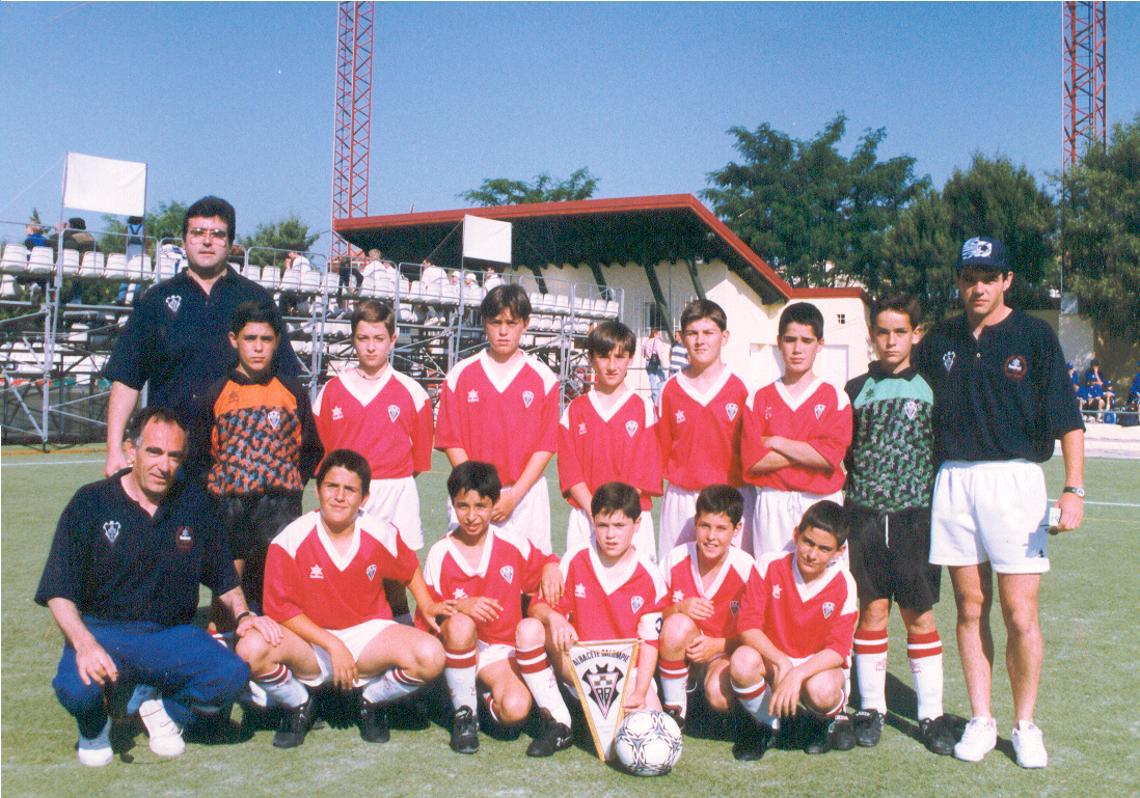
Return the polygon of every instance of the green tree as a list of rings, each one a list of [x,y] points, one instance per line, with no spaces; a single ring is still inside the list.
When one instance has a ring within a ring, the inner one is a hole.
[[[600,180],[593,176],[586,166],[573,172],[570,177],[562,180],[553,178],[547,173],[538,174],[531,182],[501,178],[485,179],[479,188],[462,192],[458,196],[474,205],[493,206],[547,202],[557,202],[588,199],[593,196]]]
[[[961,242],[952,233],[951,210],[938,191],[932,188],[926,190],[912,203],[900,213],[896,225],[886,233],[883,240],[881,273],[884,287],[888,285],[895,290],[907,292],[919,299],[928,318],[933,320],[941,318],[954,307],[956,292],[955,286],[957,249]]]
[[[915,158],[904,155],[880,162],[876,153],[886,134],[884,129],[866,130],[849,158],[837,149],[846,133],[846,116],[838,114],[812,140],[797,140],[765,123],[752,131],[737,126],[728,130],[736,139],[734,146],[741,158],[708,175],[711,187],[701,192],[724,222],[789,281],[796,286],[827,286],[855,278],[874,290],[881,283],[881,240],[903,209],[929,185],[928,177],[915,178]]]
[[[250,262],[262,265],[283,262],[285,252],[271,252],[266,250],[294,250],[300,252],[307,252],[320,236],[310,233],[308,225],[297,218],[295,214],[290,213],[284,220],[258,225],[252,235],[242,238],[239,242],[249,253]]]
[[[178,201],[159,203],[158,209],[144,214],[144,234],[147,240],[147,252],[152,254],[153,242],[166,238],[182,239],[183,220],[188,206]],[[99,246],[100,250],[106,252],[124,252],[126,225],[119,216],[104,215],[102,221],[102,229],[106,232],[100,237]]]
[[[1108,148],[1094,147],[1088,151],[1081,162],[1063,177],[1064,200],[1062,204],[1062,245],[1068,255],[1069,268],[1065,275],[1065,286],[1077,295],[1081,312],[1093,319],[1098,328],[1111,330],[1122,338],[1140,339],[1140,186],[1140,113],[1131,122],[1114,124]]]

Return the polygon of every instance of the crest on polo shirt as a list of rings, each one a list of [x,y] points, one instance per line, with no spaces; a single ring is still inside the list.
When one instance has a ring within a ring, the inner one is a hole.
[[[1005,376],[1009,379],[1019,381],[1023,379],[1026,375],[1028,366],[1025,357],[1018,354],[1010,356],[1005,362],[1004,367]]]
[[[477,390],[472,389],[468,391],[467,398],[467,403],[475,403],[479,402],[479,396]]]
[[[952,351],[946,351],[942,357],[942,361],[944,368],[947,372],[950,372],[954,364],[956,357],[956,352]]]
[[[178,294],[172,294],[165,299],[165,303],[172,314],[177,314],[178,311],[182,302],[182,297]]]
[[[529,408],[533,402],[535,397],[534,393],[529,390],[525,390],[522,394],[522,398],[524,407]]]
[[[514,571],[513,567],[509,565],[506,565],[501,568],[499,572],[503,579],[509,584],[513,582]]]
[[[824,618],[829,619],[833,613],[835,609],[835,604],[832,602],[824,602],[822,606],[822,613]]]
[[[366,575],[369,581],[373,581],[374,578],[377,572],[377,564],[370,564],[366,570]]]
[[[739,406],[735,403],[727,403],[725,406],[725,410],[729,420],[733,421],[739,410]]]
[[[821,417],[825,409],[826,409],[824,404],[821,403],[814,406],[814,414],[817,421]]]
[[[400,415],[400,408],[397,404],[393,404],[388,406],[387,411],[391,421],[394,423]]]
[[[639,611],[644,604],[644,598],[638,595],[631,596],[630,602],[631,610],[635,613]]]
[[[178,526],[176,532],[175,540],[177,550],[185,552],[191,550],[193,546],[193,539],[192,528],[188,526]]]
[[[908,419],[913,420],[916,418],[918,409],[918,403],[913,399],[907,401],[904,406],[904,412]]]
[[[109,543],[114,544],[121,531],[121,526],[120,522],[111,520],[106,522],[102,525],[103,533]]]
[[[281,423],[281,414],[279,410],[273,409],[268,412],[267,417],[267,421],[275,430],[279,428]]]
[[[632,420],[628,420],[625,425],[625,429],[629,437],[634,437],[639,427],[638,421]]]
[[[331,416],[332,420],[337,421],[342,420],[344,416],[343,409],[339,406],[334,406],[331,412]]]

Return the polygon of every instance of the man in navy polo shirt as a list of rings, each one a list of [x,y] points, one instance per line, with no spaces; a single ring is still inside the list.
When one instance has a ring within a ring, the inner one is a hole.
[[[144,384],[149,384],[148,403],[173,409],[184,427],[191,422],[195,399],[213,383],[225,377],[234,363],[234,351],[228,339],[230,321],[237,306],[246,300],[272,305],[272,297],[263,287],[241,276],[226,263],[234,237],[235,213],[232,204],[211,195],[192,204],[184,216],[183,236],[188,268],[153,287],[139,300],[102,373],[112,384],[108,406],[106,476],[110,476],[125,466],[120,444],[126,424]],[[297,377],[301,368],[286,338],[277,349],[274,363],[277,374]]]
[[[50,609],[66,640],[53,685],[60,703],[75,717],[79,728],[78,758],[83,765],[104,766],[113,759],[106,699],[116,685],[151,684],[161,696],[144,701],[138,712],[148,732],[150,750],[161,756],[177,756],[183,752],[182,729],[196,716],[215,715],[244,689],[250,675],[246,664],[202,629],[190,624],[198,605],[199,583],[211,588],[236,620],[238,638],[256,631],[273,646],[281,641],[281,628],[270,619],[254,616],[248,609],[222,535],[222,528],[211,500],[197,484],[174,478],[184,457],[185,431],[171,412],[152,406],[136,414],[123,445],[129,468],[79,490],[67,506],[59,522],[35,600]]]
[[[1078,529],[1083,516],[1084,427],[1056,335],[1046,323],[1008,306],[1004,300],[1013,280],[1001,241],[977,236],[963,243],[958,262],[958,287],[966,313],[940,323],[924,338],[919,349],[918,367],[933,389],[936,456],[940,463],[932,504],[931,563],[949,566],[957,602],[957,639],[973,716],[953,752],[960,760],[979,761],[996,746],[997,728],[991,710],[993,643],[987,614],[993,598],[992,573],[997,572],[998,591],[1007,632],[1006,662],[1012,684],[1015,718],[1012,740],[1021,767],[1044,767],[1048,761],[1041,731],[1032,723],[1044,652],[1038,616],[1039,576],[1048,570],[1047,533]],[[1060,438],[1066,483],[1058,503],[1059,517],[1051,522],[1044,476],[1039,464],[1051,458],[1055,440]]]

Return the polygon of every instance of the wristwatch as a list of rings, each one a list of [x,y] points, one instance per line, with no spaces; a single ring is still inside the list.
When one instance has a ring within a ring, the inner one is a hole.
[[[1075,495],[1080,498],[1084,499],[1086,494],[1083,487],[1069,486],[1065,486],[1062,491],[1062,493],[1070,493]]]

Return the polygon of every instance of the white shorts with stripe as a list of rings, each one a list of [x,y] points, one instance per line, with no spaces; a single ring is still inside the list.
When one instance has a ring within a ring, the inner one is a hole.
[[[552,552],[551,543],[550,502],[546,477],[539,478],[516,506],[510,517],[502,524],[491,524],[496,531],[510,530],[525,538],[545,553]],[[449,501],[448,506],[449,528],[454,528],[458,523],[453,507]],[[504,496],[511,491],[513,487],[504,487],[502,492]]]
[[[975,565],[989,561],[996,572],[1014,574],[1043,573],[1049,570],[1048,543],[1048,501],[1044,473],[1038,464],[1023,460],[988,462],[947,461],[940,468],[936,478],[932,507],[930,563],[951,566]]]
[[[497,643],[486,643],[476,640],[476,673],[480,672],[485,668],[498,662],[516,657],[516,650],[514,646]]]
[[[792,551],[794,532],[807,509],[817,502],[823,500],[830,500],[843,505],[843,495],[841,491],[829,494],[818,494],[795,491],[786,491],[761,487],[756,489],[755,508],[753,516],[753,553],[756,558],[769,553],[781,551]],[[848,567],[848,555],[845,547],[840,561],[844,567]]]
[[[681,488],[671,484],[666,487],[661,509],[660,532],[658,550],[665,557],[675,546],[695,541],[694,524],[697,498],[700,491]],[[750,486],[743,486],[736,489],[741,493],[744,503],[741,532],[734,536],[732,545],[751,553],[749,549],[753,524],[754,489]]]
[[[413,550],[420,550],[423,546],[423,536],[418,492],[414,478],[410,477],[371,480],[369,490],[369,497],[363,508],[365,512],[380,520],[390,520],[400,532],[406,544]]]
[[[353,656],[354,661],[358,661],[363,650],[381,633],[390,626],[396,625],[396,621],[381,619],[373,619],[357,625],[339,630],[327,630],[343,642]],[[304,684],[316,687],[332,680],[332,659],[328,651],[321,646],[311,645],[320,667],[320,673],[316,677],[309,679],[300,679]],[[356,679],[356,687],[362,686],[368,680]]]
[[[587,546],[593,537],[593,529],[589,514],[580,508],[571,507],[566,535],[566,553],[574,552]],[[645,554],[651,562],[657,563],[656,537],[652,515],[649,510],[643,510],[640,516],[640,522],[638,530],[634,537],[633,544],[639,553]]]

